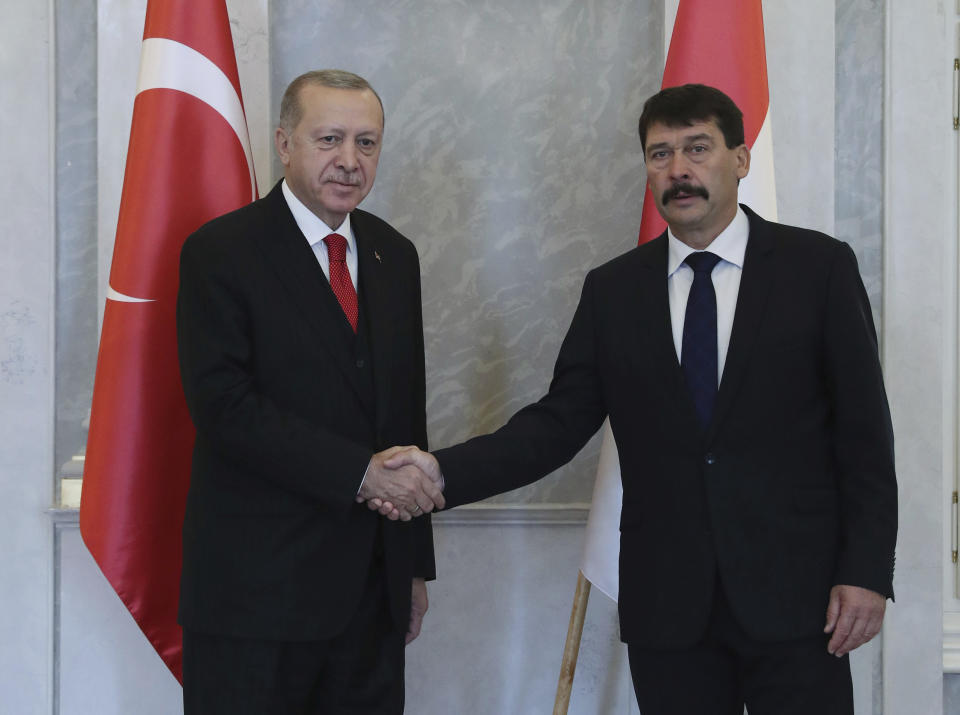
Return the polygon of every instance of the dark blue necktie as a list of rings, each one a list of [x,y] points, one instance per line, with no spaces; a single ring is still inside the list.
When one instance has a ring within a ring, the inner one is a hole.
[[[711,419],[718,389],[718,357],[716,296],[711,276],[712,271],[721,258],[709,252],[696,252],[688,255],[685,261],[694,271],[694,278],[687,301],[681,347],[681,366],[701,424],[705,429]]]

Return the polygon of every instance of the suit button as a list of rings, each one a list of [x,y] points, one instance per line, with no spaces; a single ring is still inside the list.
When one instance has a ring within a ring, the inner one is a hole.
[[[365,363],[364,359],[360,358],[362,359],[357,359],[356,363],[356,367],[359,368],[363,368],[365,364]]]
[[[717,462],[715,455],[712,453],[706,453],[704,460],[705,464],[709,465],[713,465]]]

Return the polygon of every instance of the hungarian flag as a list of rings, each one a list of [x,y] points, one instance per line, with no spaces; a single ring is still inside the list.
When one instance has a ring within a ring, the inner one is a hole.
[[[739,199],[765,218],[776,221],[777,215],[763,22],[761,0],[680,0],[669,46],[662,84],[663,88],[695,83],[713,86],[727,94],[744,113],[745,143],[751,151],[750,173],[739,185]],[[580,572],[595,586],[615,601],[618,594],[619,526],[622,497],[620,466],[612,431],[606,423]],[[658,237],[667,228],[647,188],[638,239],[641,244]]]
[[[228,15],[224,0],[148,0],[137,88],[118,223],[98,357],[81,497],[80,528],[84,541],[106,577],[167,666],[179,680],[182,672],[182,634],[176,621],[181,563],[181,536],[194,434],[182,392],[177,359],[175,320],[179,252],[185,238],[205,222],[256,199],[255,178]]]

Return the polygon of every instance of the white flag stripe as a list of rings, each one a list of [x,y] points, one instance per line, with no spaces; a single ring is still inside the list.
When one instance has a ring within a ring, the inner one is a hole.
[[[772,132],[769,107],[756,140],[751,150],[750,170],[747,176],[741,181],[738,191],[738,200],[749,206],[764,219],[777,221],[777,211]]]
[[[604,422],[602,442],[590,512],[586,530],[585,546],[580,568],[585,578],[612,600],[618,601],[619,526],[622,502],[622,485],[618,451],[608,419]]]
[[[242,104],[234,86],[218,66],[202,54],[184,44],[164,38],[148,38],[143,41],[137,93],[155,89],[170,89],[184,92],[207,104],[224,118],[232,128],[242,146],[248,167],[251,184],[251,201],[256,199],[256,187],[252,155]]]

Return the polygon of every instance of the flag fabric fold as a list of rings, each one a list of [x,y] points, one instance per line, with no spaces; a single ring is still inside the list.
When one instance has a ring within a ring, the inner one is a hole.
[[[680,0],[669,46],[662,83],[663,88],[695,83],[713,86],[725,92],[743,112],[746,144],[751,150],[751,169],[739,188],[739,199],[769,221],[777,218],[766,59],[761,0]],[[619,527],[622,493],[620,466],[614,436],[606,422],[581,566],[583,575],[614,601],[618,595]],[[638,240],[641,244],[658,237],[667,227],[656,208],[648,188],[644,200]]]
[[[85,460],[80,513],[81,535],[98,565],[166,665],[179,680],[182,673],[182,637],[176,620],[181,564],[181,535],[194,435],[182,391],[177,360],[175,315],[179,252],[185,238],[206,221],[250,202],[257,194],[234,48],[224,0],[148,0],[140,66],[115,243],[101,334]]]

